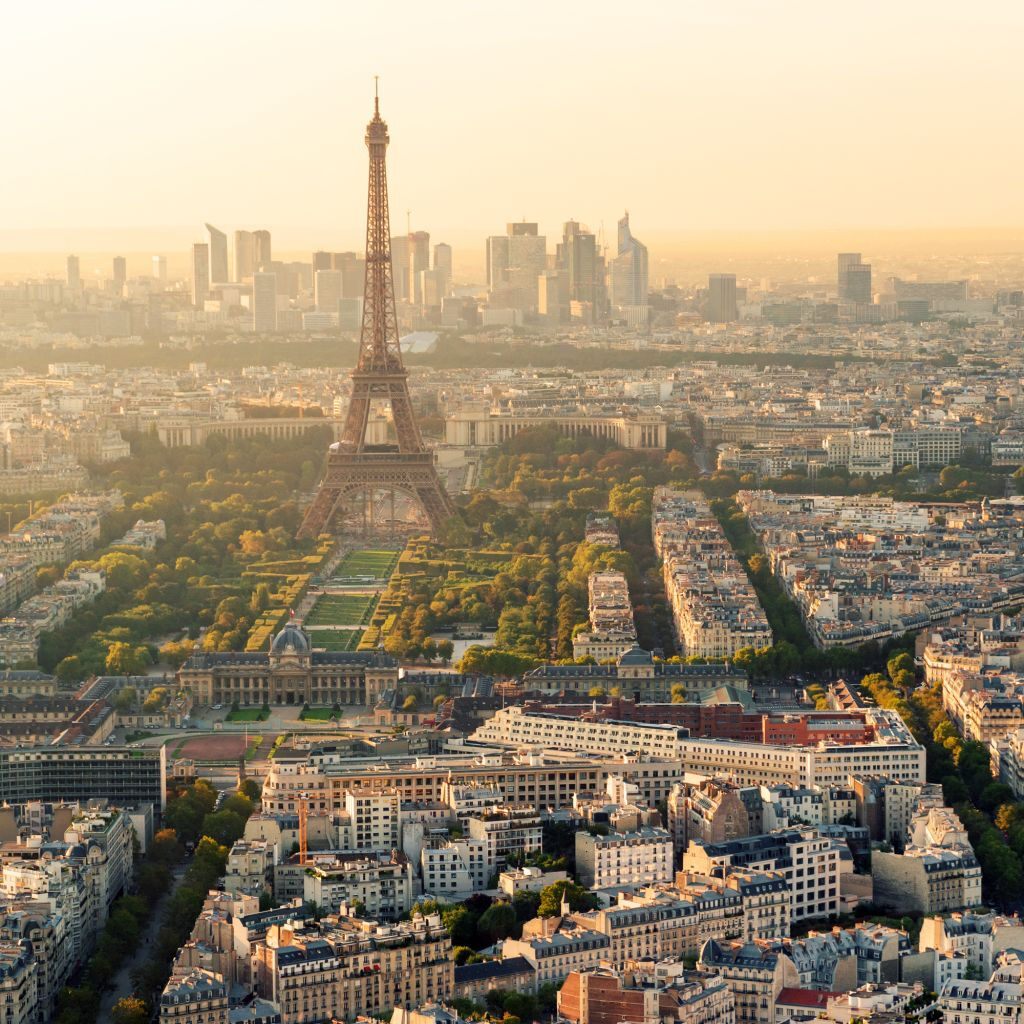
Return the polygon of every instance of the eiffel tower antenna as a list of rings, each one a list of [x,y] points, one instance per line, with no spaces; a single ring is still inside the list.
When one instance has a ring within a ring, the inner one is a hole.
[[[385,153],[389,142],[387,125],[379,115],[379,95],[375,84],[374,115],[367,127],[365,139],[369,157],[364,303],[358,359],[352,374],[352,390],[342,438],[330,447],[325,475],[297,533],[300,538],[315,536],[327,530],[349,499],[359,494],[371,511],[374,490],[399,490],[416,500],[436,532],[454,512],[454,507],[437,474],[434,456],[424,445],[414,416],[399,341],[393,281]],[[385,401],[390,405],[397,444],[370,444],[366,438],[372,402]]]

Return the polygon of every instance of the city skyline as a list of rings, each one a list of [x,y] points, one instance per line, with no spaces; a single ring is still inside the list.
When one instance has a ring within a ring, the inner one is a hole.
[[[396,211],[412,210],[413,227],[441,227],[454,239],[522,215],[548,226],[575,217],[598,231],[594,211],[617,217],[624,208],[657,231],[840,228],[850,224],[921,228],[1024,223],[1014,178],[1023,143],[1002,128],[1006,106],[991,99],[1019,92],[1019,72],[1008,48],[1024,15],[1007,3],[984,3],[963,20],[955,9],[907,3],[893,10],[867,2],[856,20],[801,2],[780,12],[752,2],[719,14],[710,3],[665,9],[644,5],[627,21],[609,4],[544,11],[546,32],[535,32],[537,9],[529,5],[499,21],[473,11],[473,29],[461,32],[413,5],[400,5],[401,37],[380,41],[373,14],[314,4],[289,21],[224,2],[211,9],[186,5],[181,18],[161,23],[115,1],[96,11],[58,3],[64,16],[46,25],[59,77],[35,67],[30,48],[15,46],[5,65],[11,90],[29,98],[12,112],[11,137],[24,140],[7,165],[10,192],[19,201],[6,219],[7,230],[199,223],[308,225],[324,233],[308,243],[328,248],[335,236],[358,237],[364,173],[349,143],[377,73],[396,138],[393,201]],[[256,105],[243,100],[220,117],[194,118],[184,130],[168,131],[166,119],[183,104],[202,109],[210,94],[250,73],[254,53],[275,69],[275,85]],[[193,79],[170,78],[178,56],[201,33],[217,39],[233,33],[239,45],[221,48]],[[499,63],[520,61],[528,44],[535,73],[481,90],[466,87]],[[952,130],[987,138],[984,162],[947,143]],[[37,15],[25,8],[16,14],[9,40],[30,39],[43,28]],[[75,93],[107,100],[80,118],[72,105],[52,103],[74,83]],[[635,78],[632,90],[606,90],[608,65]],[[342,62],[326,59],[341,37],[356,57]],[[575,39],[576,64],[566,70],[561,51],[563,38]],[[86,52],[77,43],[85,31],[96,41]],[[252,160],[253,139],[262,139],[258,160]],[[76,151],[73,176],[65,155]]]

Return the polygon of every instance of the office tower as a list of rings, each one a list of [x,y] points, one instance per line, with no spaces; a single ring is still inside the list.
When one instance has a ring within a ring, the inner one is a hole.
[[[126,279],[126,259],[120,255],[113,258],[112,270],[113,274],[112,285],[113,292],[117,295],[122,295]]]
[[[255,269],[255,240],[252,232],[245,230],[235,230],[234,235],[234,281],[241,282],[251,277]]]
[[[577,222],[571,221],[565,223],[563,230],[563,239],[556,249],[556,266],[565,272],[567,277],[570,303],[588,304],[594,317],[602,315],[605,308],[604,261],[598,250],[596,237]]]
[[[333,253],[332,269],[340,271],[342,275],[342,295],[351,298],[362,297],[364,288],[366,272],[366,264],[364,259],[355,252]]]
[[[209,267],[209,246],[205,243],[195,243],[192,248],[192,305],[198,309],[202,310],[209,295],[210,286]]]
[[[155,254],[152,258],[152,275],[154,279],[162,285],[165,285],[167,281],[167,261],[165,256]]]
[[[501,236],[490,236],[486,239],[485,248],[486,276],[488,292],[495,293],[506,284],[509,261],[509,240],[507,235]]]
[[[314,278],[318,271],[328,271],[333,269],[334,257],[334,253],[327,251],[313,251],[311,262]]]
[[[272,272],[258,272],[253,274],[253,329],[257,332],[271,332],[277,330],[277,275]]]
[[[845,274],[845,295],[841,297],[841,301],[858,304],[871,304],[872,298],[871,264],[856,263],[847,267]]]
[[[434,268],[443,272],[446,276],[449,282],[453,279],[453,251],[451,246],[446,243],[439,243],[434,246],[433,254]]]
[[[323,312],[337,314],[340,300],[343,296],[343,276],[341,271],[330,269],[321,269],[314,272],[314,300],[317,312]]]
[[[536,310],[538,298],[537,283],[538,276],[545,271],[547,263],[546,238],[537,234],[537,224],[532,222],[507,223],[505,236],[493,236],[487,239],[487,271],[490,300],[492,305],[531,311]]]
[[[210,280],[211,284],[223,284],[230,280],[228,273],[228,250],[226,234],[208,223],[204,225],[209,235],[209,260]]]
[[[429,232],[422,231],[410,232],[409,239],[409,284],[407,290],[409,301],[418,305],[423,305],[421,274],[429,269],[430,249]]]
[[[736,278],[734,274],[710,274],[709,279],[708,321],[721,323],[734,321],[738,318],[737,301]]]
[[[389,221],[385,157],[389,138],[386,124],[379,116],[379,102],[375,100],[375,111],[365,135],[370,161],[367,213],[366,252],[367,269],[363,320],[357,364],[352,374],[352,388],[342,436],[329,450],[325,475],[301,525],[298,537],[314,537],[326,531],[351,498],[359,497],[367,528],[373,525],[375,491],[399,491],[415,498],[436,534],[456,511],[438,476],[434,454],[425,447],[413,411],[394,313],[392,262],[389,251]],[[395,444],[373,444],[367,435],[374,402],[389,402],[396,438]]]
[[[80,288],[81,283],[80,272],[80,263],[78,255],[68,255],[66,262],[66,280],[69,288],[76,291]]]
[[[408,301],[409,268],[410,264],[410,236],[395,236],[390,239],[393,283],[396,302]]]
[[[551,323],[565,322],[568,318],[568,283],[564,271],[554,270],[546,270],[538,276],[537,285],[538,289],[537,310],[538,314],[547,317]]]
[[[272,261],[271,236],[269,230],[258,230],[253,233],[254,259],[254,270],[264,271],[269,270]]]
[[[848,288],[848,273],[851,267],[861,266],[861,253],[839,253],[837,257],[837,294],[840,302],[846,302],[857,301],[850,298]]]
[[[646,306],[648,302],[648,252],[646,246],[633,237],[630,228],[628,211],[618,223],[617,256],[612,260],[611,271],[611,300],[613,305],[618,307],[637,306]]]
[[[449,277],[444,270],[435,267],[421,272],[417,284],[419,293],[421,297],[421,305],[425,307],[440,307],[443,299],[448,295],[449,285]]]

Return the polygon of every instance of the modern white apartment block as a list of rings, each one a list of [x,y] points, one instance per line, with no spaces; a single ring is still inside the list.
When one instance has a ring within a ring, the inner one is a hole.
[[[579,884],[591,889],[601,889],[614,886],[641,885],[670,881],[674,874],[672,834],[665,829],[646,826],[633,831],[625,832],[612,831],[605,835],[583,831],[577,832],[575,842],[575,859]]]

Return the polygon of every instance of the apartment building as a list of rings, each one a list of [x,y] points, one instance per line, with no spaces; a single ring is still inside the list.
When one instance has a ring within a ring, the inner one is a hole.
[[[264,938],[252,944],[253,986],[257,995],[278,1005],[283,1024],[301,1024],[337,1017],[348,1021],[359,1015],[389,1014],[395,1006],[416,1006],[451,998],[453,983],[452,943],[438,915],[414,916],[411,921],[392,924],[346,917],[328,917],[313,925],[294,921],[269,927]]]
[[[1018,1024],[1024,1016],[1024,990],[1020,983],[960,979],[945,986],[938,999],[938,1004],[946,1024]]]
[[[909,846],[902,855],[877,851],[872,853],[872,874],[874,882],[874,899],[880,905],[896,911],[914,911],[925,914],[936,914],[977,906],[982,902],[981,869],[969,845],[952,848]]]
[[[712,939],[704,944],[698,962],[698,967],[703,971],[721,978],[734,995],[736,1024],[776,1024],[776,1001],[782,989],[799,987],[799,976],[795,966],[788,955],[765,942],[719,942]]]
[[[786,881],[790,896],[792,921],[834,915],[840,912],[840,871],[841,843],[822,834],[815,828],[797,828],[771,834],[745,837],[715,844],[692,840],[683,855],[683,869],[687,874],[706,878],[727,877],[732,868],[758,872],[778,872]]]
[[[591,657],[598,661],[617,657],[636,646],[636,632],[627,580],[622,572],[610,570],[591,573],[588,579],[589,628],[573,636],[573,653],[575,658]]]
[[[396,921],[412,908],[415,896],[415,882],[412,862],[404,853],[396,849],[388,853],[336,852],[309,854],[304,865],[288,865],[301,871],[303,901],[312,903],[329,913],[337,913],[344,904],[360,905],[364,914],[378,921]],[[291,899],[291,888],[281,895]],[[286,872],[279,869],[276,875],[280,879]]]
[[[520,806],[496,806],[482,815],[467,818],[468,837],[481,843],[488,876],[504,868],[510,857],[518,861],[542,849],[542,833],[541,820],[534,807]]]
[[[465,899],[473,893],[486,889],[494,870],[490,865],[488,841],[479,839],[462,838],[458,839],[440,839],[425,844],[420,851],[420,870],[424,895],[450,899]],[[501,872],[501,878],[505,877],[508,872]]]
[[[870,715],[876,738],[871,743],[820,743],[813,747],[778,745],[686,736],[686,730],[676,726],[612,721],[591,721],[529,711],[520,706],[500,709],[469,737],[474,743],[517,748],[529,747],[592,752],[607,756],[639,753],[646,756],[684,761],[688,770],[709,776],[724,775],[740,786],[784,784],[795,786],[844,785],[850,775],[887,774],[900,781],[923,782],[925,777],[925,752],[895,713],[874,709]]]
[[[38,1024],[40,1011],[38,984],[38,966],[33,958],[31,945],[26,941],[1,941],[0,946],[0,1016],[5,1024]]]
[[[401,827],[401,797],[398,790],[392,787],[354,786],[344,792],[338,844],[345,850],[381,850],[388,851],[400,847]]]
[[[770,627],[755,592],[704,497],[697,492],[680,492],[661,487],[655,490],[652,502],[652,531],[656,552],[662,560],[663,575],[681,652],[688,656],[729,657],[744,647],[760,648],[772,644]]]
[[[575,859],[578,881],[587,888],[596,889],[627,885],[643,885],[672,880],[674,873],[674,851],[671,833],[662,828],[645,826],[628,832],[612,831],[606,834],[578,831],[575,840]]]
[[[733,993],[722,979],[686,969],[681,961],[657,963],[657,974],[646,964],[625,963],[622,969],[608,967],[570,973],[558,994],[558,1017],[573,1024],[619,1024],[623,1021],[674,1021],[680,1024],[735,1024],[735,1007]]]
[[[546,751],[542,754],[465,754],[417,758],[393,758],[384,764],[376,760],[363,763],[339,754],[313,752],[305,763],[274,763],[268,771],[261,797],[263,809],[268,813],[297,815],[299,799],[307,804],[310,814],[336,813],[343,806],[345,790],[363,784],[397,788],[403,804],[441,803],[444,784],[484,787],[499,791],[506,804],[529,805],[536,808],[571,808],[574,796],[602,793],[611,774],[637,783],[644,801],[652,805],[667,798],[670,786],[684,776],[681,762],[635,755],[601,756]]]
[[[518,940],[506,939],[502,945],[502,958],[522,957],[535,969],[537,986],[547,983],[561,984],[571,971],[594,968],[610,956],[610,939],[608,935],[592,930],[567,916],[538,920],[536,929],[530,929],[531,921],[524,925],[522,937]]]
[[[179,975],[172,974],[159,999],[159,1024],[229,1024],[228,988],[222,977],[214,972],[194,967]]]

